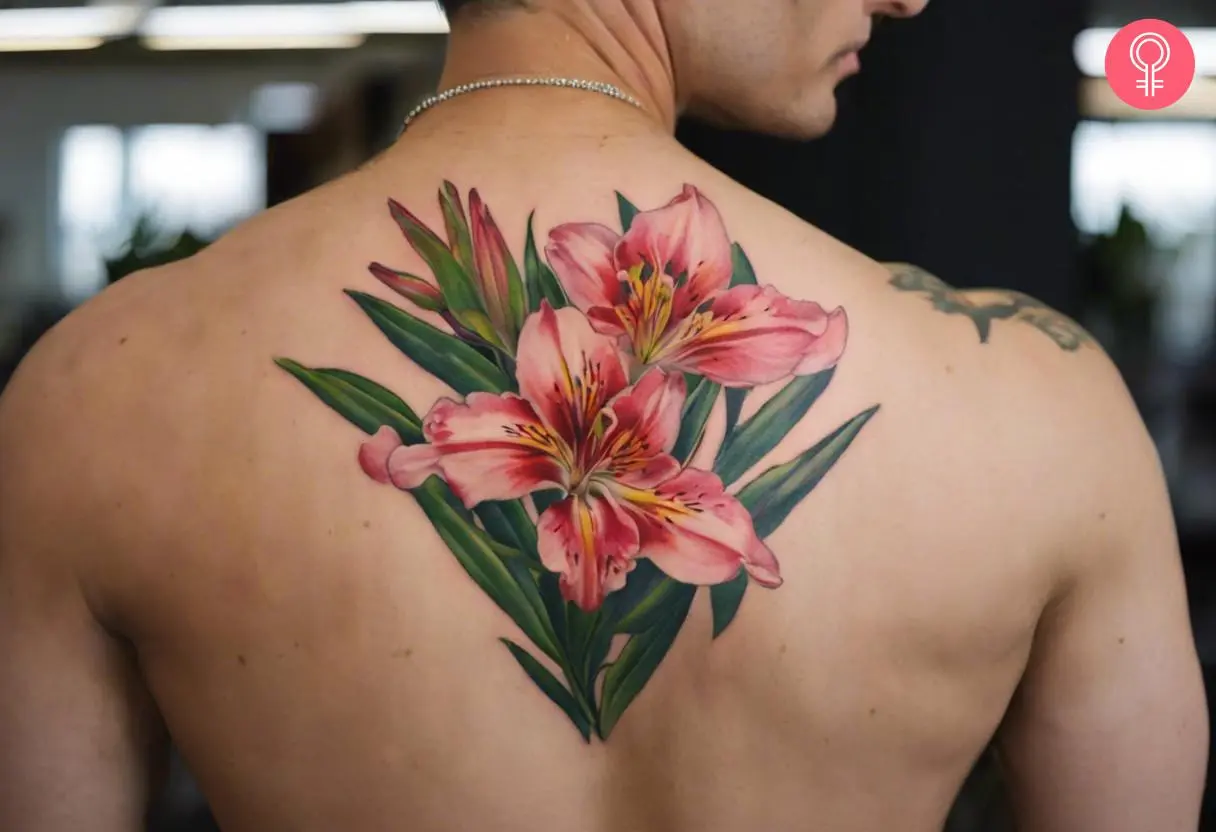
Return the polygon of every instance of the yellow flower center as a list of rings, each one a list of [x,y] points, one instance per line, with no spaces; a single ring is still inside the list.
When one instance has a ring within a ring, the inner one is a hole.
[[[674,291],[670,282],[657,272],[643,280],[643,265],[638,265],[627,271],[627,279],[630,295],[627,305],[626,325],[636,357],[644,363],[652,363],[662,345],[663,337],[672,316]]]

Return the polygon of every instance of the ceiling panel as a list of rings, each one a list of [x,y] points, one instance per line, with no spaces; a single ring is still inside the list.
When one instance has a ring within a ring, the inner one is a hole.
[[[1216,0],[1151,0],[1091,0],[1089,17],[1092,25],[1103,26],[1119,26],[1136,19],[1151,16],[1161,18],[1180,26],[1216,26]],[[88,4],[88,0],[0,0],[0,9],[78,6]],[[164,5],[246,5],[250,0],[165,0]],[[302,0],[254,0],[258,4],[294,3]],[[309,2],[337,2],[340,0],[309,0]],[[983,2],[1000,2],[1003,0],[979,0]]]

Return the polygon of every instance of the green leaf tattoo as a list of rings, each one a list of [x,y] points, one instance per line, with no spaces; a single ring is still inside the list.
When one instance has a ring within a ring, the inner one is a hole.
[[[707,423],[721,390],[720,385],[701,377],[697,377],[687,385],[687,396],[684,406],[680,432],[672,452],[673,456],[680,462],[688,462],[701,444]]]
[[[662,616],[653,627],[630,639],[618,658],[607,669],[604,680],[603,703],[599,720],[599,734],[602,739],[607,739],[623,713],[639,694],[670,650],[690,609],[695,589],[682,585],[680,589],[669,601]]]
[[[634,205],[623,195],[619,191],[616,194],[619,218],[622,228],[625,232],[629,231],[635,218],[639,212],[638,208]]]
[[[738,575],[729,582],[711,587],[711,603],[713,626],[713,635],[715,639],[721,635],[734,619],[742,603],[748,582],[748,577],[746,571],[741,571]]]
[[[525,284],[531,313],[538,311],[542,302],[547,302],[553,309],[560,309],[568,305],[565,293],[553,272],[540,258],[533,233],[534,214],[528,217],[527,235],[525,247]]]
[[[366,436],[352,443],[352,455],[370,480],[411,495],[452,557],[509,620],[512,631],[498,636],[520,669],[587,741],[608,739],[674,648],[699,587],[709,587],[715,639],[741,614],[747,589],[754,583],[771,590],[783,584],[778,557],[765,542],[811,494],[879,409],[871,407],[795,457],[726,492],[781,444],[827,391],[848,341],[845,315],[808,302],[794,304],[760,281],[743,247],[725,238],[717,208],[692,185],[664,205],[644,211],[616,193],[620,231],[598,224],[566,224],[540,247],[529,215],[521,260],[515,260],[481,196],[470,190],[467,211],[458,188],[445,181],[438,195],[443,237],[400,204],[390,200],[390,214],[429,273],[371,263],[369,273],[410,305],[406,310],[363,290],[346,290],[363,313],[413,365],[449,386],[456,396],[410,406],[399,394],[350,370],[310,367],[285,357],[275,363]],[[719,400],[724,400],[726,434],[711,471],[694,466]],[[781,387],[749,419],[741,419],[747,391],[778,380]],[[807,337],[768,339],[764,332],[802,327]],[[740,331],[730,316],[744,308],[754,326]],[[439,563],[414,563],[419,581]],[[828,368],[816,374],[797,375],[802,367]]]
[[[875,406],[855,417],[812,448],[790,462],[770,469],[749,483],[738,494],[739,500],[751,513],[757,533],[762,537],[772,534],[836,463],[871,418],[877,413],[879,408]]]
[[[449,243],[449,248],[467,274],[472,274],[476,268],[473,253],[473,246],[470,226],[461,199],[459,190],[450,182],[445,182],[440,194],[441,209],[443,214]]]
[[[415,444],[423,441],[421,422],[411,408],[395,394],[378,384],[353,373],[327,368],[311,369],[289,359],[277,359],[276,363],[297,378],[324,402],[337,411],[366,433],[373,434],[382,426],[392,427],[406,444]]]
[[[715,472],[728,484],[735,482],[764,456],[775,448],[781,440],[803,417],[826,390],[835,372],[834,368],[818,374],[801,377],[790,382],[775,396],[763,405],[756,414],[728,435],[719,452],[714,467]]]
[[[506,638],[501,638],[502,643],[505,644],[527,674],[546,695],[567,714],[585,740],[590,740],[592,727],[591,716],[583,705],[579,703],[567,688],[535,658],[523,648]]]
[[[935,310],[950,315],[965,315],[975,324],[981,344],[989,343],[993,321],[1014,320],[1031,325],[1055,342],[1063,351],[1074,352],[1094,343],[1092,337],[1076,322],[1028,295],[1008,290],[983,289],[973,291],[988,295],[996,292],[1001,299],[980,303],[971,297],[972,292],[958,290],[921,268],[908,264],[886,264],[891,274],[890,285],[900,291],[925,294]]]
[[[501,393],[512,389],[512,382],[502,370],[471,345],[424,322],[395,306],[366,293],[350,290],[346,293],[356,302],[396,347],[417,364],[461,394],[467,394],[480,391]]]

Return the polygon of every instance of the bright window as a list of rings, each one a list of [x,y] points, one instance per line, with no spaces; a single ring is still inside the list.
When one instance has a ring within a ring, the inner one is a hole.
[[[149,125],[122,130],[111,126],[77,126],[66,131],[61,146],[59,190],[59,254],[62,285],[68,296],[79,297],[90,295],[105,285],[105,260],[120,251],[138,219],[145,218],[167,238],[187,230],[209,239],[265,206],[263,145],[260,132],[245,124],[218,125]]]
[[[1077,129],[1074,141],[1073,184],[1073,214],[1079,228],[1089,234],[1111,233],[1124,206],[1149,230],[1155,254],[1144,266],[1146,280],[1159,291],[1161,300],[1157,316],[1160,345],[1177,360],[1188,361],[1204,354],[1209,347],[1216,324],[1216,125],[1199,123],[1084,122]]]

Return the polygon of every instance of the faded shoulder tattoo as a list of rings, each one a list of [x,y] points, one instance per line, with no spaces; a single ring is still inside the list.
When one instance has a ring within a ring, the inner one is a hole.
[[[1012,320],[1031,325],[1055,342],[1062,350],[1074,352],[1087,345],[1094,346],[1093,339],[1079,324],[1034,298],[1018,292],[1003,290],[977,290],[988,296],[995,294],[997,299],[978,304],[967,292],[958,290],[923,269],[910,264],[892,263],[886,265],[892,275],[890,285],[901,291],[923,293],[930,301],[934,309],[949,315],[963,315],[971,319],[976,327],[981,343],[988,343],[993,321]]]
[[[744,479],[824,394],[845,351],[849,328],[845,311],[785,296],[758,280],[743,249],[731,241],[717,207],[692,185],[664,206],[641,211],[618,193],[620,228],[581,221],[551,228],[541,252],[529,217],[519,261],[478,193],[445,183],[439,194],[443,237],[395,200],[388,203],[392,219],[430,272],[429,278],[371,262],[369,273],[406,301],[402,307],[359,289],[345,291],[354,304],[409,360],[447,385],[452,395],[416,403],[355,372],[277,359],[278,364],[370,439],[352,442],[352,458],[371,481],[400,489],[416,501],[455,560],[507,617],[500,640],[527,678],[566,715],[585,741],[607,738],[663,662],[702,587],[710,594],[714,639],[728,629],[752,584],[772,591],[783,584],[778,554],[765,542],[811,493],[879,409],[870,406],[788,461]],[[701,447],[707,421],[721,399],[726,435],[715,454]],[[743,420],[744,400],[756,385],[777,385],[777,392]]]

